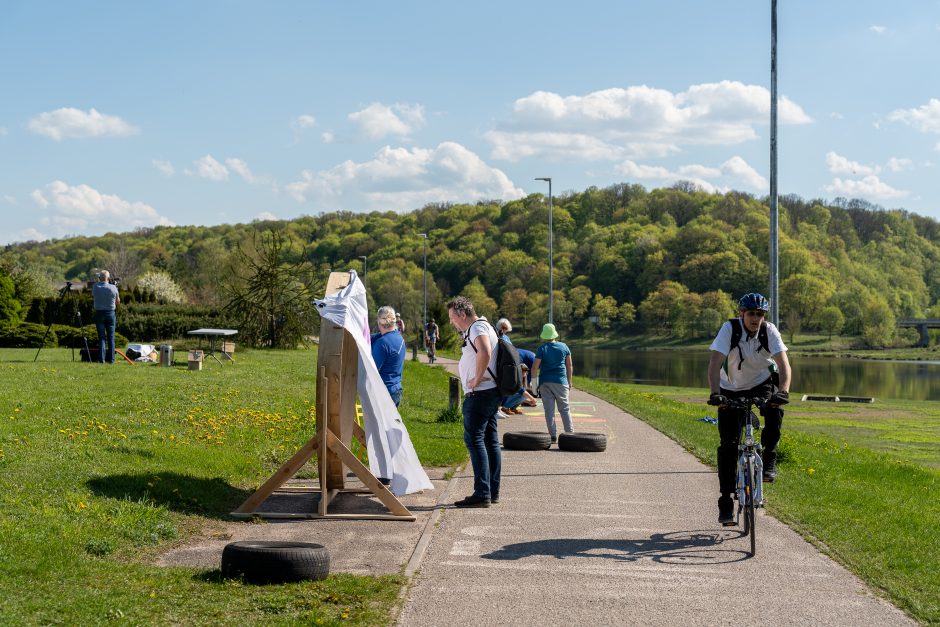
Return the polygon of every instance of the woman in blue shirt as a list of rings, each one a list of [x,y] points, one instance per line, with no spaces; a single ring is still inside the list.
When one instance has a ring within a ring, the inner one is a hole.
[[[538,376],[538,389],[542,399],[547,427],[553,443],[557,438],[555,420],[554,416],[556,403],[561,414],[565,433],[574,433],[569,404],[569,392],[573,369],[570,349],[563,343],[557,341],[558,334],[553,323],[544,324],[540,337],[546,341],[536,351],[532,371],[532,377]]]

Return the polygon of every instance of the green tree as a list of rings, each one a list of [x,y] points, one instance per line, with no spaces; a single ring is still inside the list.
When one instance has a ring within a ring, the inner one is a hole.
[[[891,342],[895,333],[896,319],[886,300],[881,295],[877,295],[862,304],[862,337],[867,345],[874,348],[888,346]]]
[[[239,338],[250,345],[274,348],[293,348],[307,335],[313,333],[316,308],[313,299],[322,295],[322,280],[317,277],[301,246],[297,246],[284,232],[272,227],[260,232],[253,231],[250,246],[239,246],[233,256],[233,264],[224,284],[228,299],[223,311],[235,318],[239,327]]]
[[[818,321],[821,329],[827,332],[829,341],[831,341],[833,335],[840,332],[845,322],[845,318],[841,311],[838,307],[830,305],[823,308],[819,311],[818,317]]]
[[[13,280],[4,273],[0,272],[0,324],[4,323],[9,324],[17,324],[20,320],[21,303],[15,297],[15,286]]]
[[[497,302],[489,296],[485,288],[476,276],[465,287],[461,294],[472,302],[477,315],[482,316],[486,316],[491,322],[495,323],[498,310]]]
[[[610,296],[604,296],[595,293],[591,310],[592,317],[596,318],[596,323],[599,328],[605,330],[609,328],[613,319],[615,319],[618,313],[618,306],[616,300]]]

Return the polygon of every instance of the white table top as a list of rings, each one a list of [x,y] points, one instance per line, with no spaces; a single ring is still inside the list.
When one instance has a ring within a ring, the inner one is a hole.
[[[226,329],[218,329],[202,328],[194,330],[188,332],[189,335],[218,336],[231,336],[237,334],[238,330]]]

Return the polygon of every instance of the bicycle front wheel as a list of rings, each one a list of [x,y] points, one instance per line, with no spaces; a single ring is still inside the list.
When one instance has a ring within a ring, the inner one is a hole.
[[[745,509],[745,516],[746,520],[745,527],[749,531],[751,552],[752,557],[756,555],[756,513],[755,482],[760,480],[756,472],[756,465],[753,458],[749,458],[747,462],[747,469],[746,473],[748,485],[747,486],[747,501]]]

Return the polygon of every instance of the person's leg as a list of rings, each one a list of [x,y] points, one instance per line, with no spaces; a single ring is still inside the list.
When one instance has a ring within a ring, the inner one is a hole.
[[[569,387],[559,384],[550,384],[552,388],[563,422],[565,433],[574,433],[572,418],[570,412],[569,399]]]
[[[489,488],[490,484],[488,452],[484,440],[489,417],[484,414],[489,404],[480,393],[467,395],[464,400],[462,408],[464,420],[464,438],[469,454],[474,476],[474,491],[473,496],[480,498],[490,498]],[[498,395],[492,395],[492,404],[498,404]],[[492,412],[495,416],[495,406]]]
[[[429,361],[434,364],[436,352],[436,341],[430,341],[428,346],[429,350]]]
[[[108,318],[106,321],[106,330],[108,338],[108,347],[107,362],[113,364],[115,361],[116,351],[115,353],[116,345],[115,341],[116,325],[116,312],[109,312]]]
[[[398,390],[390,393],[390,395],[396,407],[400,405],[402,398],[403,392],[402,388]]]
[[[740,438],[740,429],[738,412],[733,410],[718,408],[718,424],[720,443],[717,452],[717,460],[720,492],[724,495],[729,495],[734,493],[736,486],[736,477],[738,450],[738,445]],[[728,395],[723,389],[722,394]]]
[[[548,383],[544,383],[539,386],[539,390],[541,394],[544,412],[547,428],[552,440],[555,441],[557,436],[554,414],[555,412],[555,399],[550,388]]]
[[[523,394],[521,392],[505,397],[502,401],[502,407],[512,410],[519,406],[523,400]]]
[[[484,437],[484,441],[487,451],[489,467],[489,492],[491,500],[498,500],[500,492],[501,468],[501,450],[500,445],[497,419],[494,410],[493,414],[487,422]]]
[[[778,407],[766,407],[762,413],[764,420],[764,426],[761,433],[761,442],[763,450],[761,454],[763,466],[763,481],[772,482],[776,479],[777,471],[776,467],[777,455],[777,447],[780,440],[784,411]]]
[[[105,318],[102,312],[96,311],[94,317],[96,329],[99,338],[98,343],[99,352],[98,355],[98,360],[100,363],[104,363],[106,344],[106,331]],[[93,361],[91,355],[89,355],[89,361]]]

